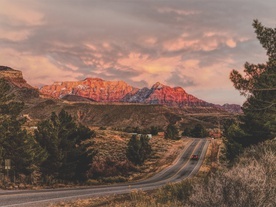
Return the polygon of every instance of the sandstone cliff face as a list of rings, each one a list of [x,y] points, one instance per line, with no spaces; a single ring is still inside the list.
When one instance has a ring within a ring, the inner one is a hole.
[[[12,93],[16,96],[15,99],[22,101],[27,100],[25,99],[35,98],[39,97],[39,91],[28,84],[25,79],[24,79],[21,71],[15,70],[9,67],[4,66],[0,66],[0,78],[2,78],[6,80],[9,84],[11,87],[11,93]]]
[[[207,104],[206,102],[199,99],[187,93],[186,92],[183,88],[179,87],[175,87],[173,88],[169,86],[164,85],[158,82],[152,86],[151,91],[152,91],[148,98],[144,101],[147,103],[154,103],[163,104],[171,106],[177,106],[181,107],[184,106],[199,105],[203,105]]]
[[[16,86],[20,88],[34,88],[28,84],[27,84],[26,80],[24,80],[23,76],[21,71],[15,70],[9,67],[4,66],[0,66],[0,78],[3,78],[9,81]]]
[[[176,106],[180,107],[187,106],[206,106],[209,104],[208,103],[197,98],[187,93],[186,93],[184,89],[180,87],[175,87],[173,88],[169,86],[164,85],[158,82],[151,87],[151,89],[146,88],[140,89],[137,93],[132,96],[128,97],[125,97],[123,101],[128,102],[144,103],[153,104],[158,104],[172,106]]]
[[[82,81],[73,81],[59,82],[52,85],[43,86],[40,90],[41,93],[45,95],[49,95],[55,98],[61,98],[68,94],[75,95],[91,99],[95,101],[102,102],[119,102],[122,98],[128,94],[132,94],[137,93],[138,89],[133,87],[122,81],[105,81],[101,79],[97,78],[87,78]]]
[[[206,106],[211,105],[206,102],[199,99],[185,92],[184,88],[178,87],[172,87],[164,85],[158,82],[150,88],[146,88],[138,89],[131,86],[122,81],[105,81],[101,79],[97,78],[87,78],[82,81],[71,81],[55,83],[51,85],[44,86],[39,90],[42,94],[56,98],[62,98],[67,95],[75,95],[80,97],[84,97],[99,102],[121,102],[134,103],[155,104],[159,104],[171,106],[176,106],[180,107],[187,106]]]

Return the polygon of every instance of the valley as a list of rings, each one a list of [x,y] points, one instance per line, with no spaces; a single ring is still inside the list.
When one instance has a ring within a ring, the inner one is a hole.
[[[0,192],[0,206],[6,207],[19,206],[26,206],[30,207],[39,205],[40,206],[48,206],[50,203],[64,201],[69,201],[73,199],[90,197],[95,196],[101,196],[119,194],[123,194],[128,193],[136,189],[145,190],[145,191],[155,189],[167,183],[172,182],[176,182],[180,180],[184,179],[193,175],[197,172],[203,160],[208,146],[208,142],[204,139],[193,139],[195,140],[190,140],[186,146],[179,155],[175,162],[164,170],[149,178],[141,181],[133,182],[129,182],[125,184],[113,185],[108,186],[86,187],[79,188],[73,189],[67,189],[45,190],[14,192]],[[198,161],[194,161],[190,160],[192,153],[196,153],[200,155],[200,159]]]

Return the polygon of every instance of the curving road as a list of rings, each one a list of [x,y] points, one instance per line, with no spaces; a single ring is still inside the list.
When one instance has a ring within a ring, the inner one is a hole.
[[[84,198],[108,195],[120,194],[129,193],[135,189],[144,190],[150,190],[155,189],[170,182],[178,182],[197,173],[197,172],[201,165],[203,160],[206,153],[209,142],[205,139],[193,139],[185,148],[175,161],[171,166],[158,173],[154,176],[148,179],[141,181],[122,184],[111,185],[107,186],[85,187],[81,188],[45,190],[28,190],[6,191],[0,191],[0,207],[13,207],[17,206],[19,207],[46,206],[52,203],[63,201],[68,201],[80,198]],[[199,154],[199,160],[191,160],[190,158],[192,154]]]

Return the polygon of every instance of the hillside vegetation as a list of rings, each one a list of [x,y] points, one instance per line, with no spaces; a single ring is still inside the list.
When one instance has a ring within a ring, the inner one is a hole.
[[[178,122],[183,131],[186,126],[193,126],[197,123],[200,123],[208,127],[212,128],[217,126],[219,120],[225,121],[223,120],[233,119],[234,115],[221,110],[209,107],[188,107],[180,109],[159,105],[131,104],[125,104],[111,103],[107,104],[78,102],[74,103],[69,103],[53,99],[44,99],[40,100],[37,100],[36,104],[30,105],[24,109],[23,113],[28,115],[35,120],[42,120],[50,117],[52,111],[57,113],[63,108],[80,122],[89,126],[98,126],[124,128],[128,126],[144,128],[151,126],[155,126],[163,129],[170,123],[174,123]]]
[[[180,184],[171,185],[163,188],[152,197],[150,202],[145,206],[158,206],[158,203],[162,203],[166,206],[170,206],[172,203],[176,206],[195,206],[200,207],[227,206],[241,206],[245,207],[260,206],[264,206],[271,207],[276,205],[276,172],[276,165],[275,161],[276,157],[276,141],[273,140],[251,147],[244,152],[233,167],[226,171],[220,171],[212,175],[206,180],[197,180],[185,181]],[[136,204],[135,206],[143,206],[143,203],[147,200],[143,197],[137,200],[133,199]],[[186,190],[189,189],[190,193],[188,196]]]

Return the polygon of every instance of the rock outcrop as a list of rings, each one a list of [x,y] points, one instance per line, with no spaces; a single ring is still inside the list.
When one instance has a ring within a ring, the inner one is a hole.
[[[24,79],[21,71],[12,69],[12,68],[5,66],[0,66],[0,78],[6,80],[9,84],[11,87],[11,94],[12,92],[15,96],[15,99],[22,101],[27,100],[25,99],[35,98],[39,97],[39,91],[27,83],[28,82]]]
[[[9,67],[5,66],[0,66],[0,78],[3,78],[9,81],[16,86],[20,88],[33,88],[33,87],[29,85],[23,77],[22,72],[18,70],[15,70]]]

